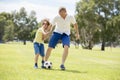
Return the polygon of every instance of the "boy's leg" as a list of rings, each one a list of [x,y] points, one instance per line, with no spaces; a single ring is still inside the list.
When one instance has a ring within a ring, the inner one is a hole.
[[[39,53],[35,54],[35,63],[39,62],[38,61]]]
[[[39,51],[39,44],[35,42],[34,44],[35,56],[34,61],[35,63],[34,68],[38,68],[38,64],[36,63],[38,63]]]
[[[40,43],[42,44],[39,44],[39,48],[41,57],[42,58],[41,65],[42,63],[41,68],[44,68],[45,54],[44,51],[44,44]]]
[[[44,68],[44,65],[45,57],[42,57],[41,65],[42,63],[41,68]]]
[[[42,62],[46,61],[45,60],[45,57],[42,57]]]
[[[39,53],[38,53],[36,54],[35,55],[35,60],[34,58],[35,63],[34,68],[38,68],[38,63],[37,65],[38,61]]]

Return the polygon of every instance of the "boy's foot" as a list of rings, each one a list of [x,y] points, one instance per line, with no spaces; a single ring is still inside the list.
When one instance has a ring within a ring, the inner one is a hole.
[[[44,62],[46,61],[42,60],[41,63],[42,64],[41,67],[42,69],[46,68],[44,66]]]
[[[64,65],[60,65],[61,70],[65,70],[65,66]]]
[[[42,65],[41,68],[44,69],[46,68]]]
[[[37,69],[39,67],[35,65],[34,68]]]

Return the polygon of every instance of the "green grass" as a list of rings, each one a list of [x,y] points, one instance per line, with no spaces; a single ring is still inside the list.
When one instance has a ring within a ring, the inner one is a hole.
[[[0,44],[0,80],[120,80],[120,48],[106,48],[106,51],[100,51],[100,49],[99,48],[95,48],[92,50],[84,50],[80,48],[79,49],[75,49],[72,45],[69,51],[69,55],[68,57],[65,65],[67,69],[65,70],[67,71],[61,71],[59,68],[61,61],[62,49],[61,45],[58,45],[55,50],[54,49],[49,59],[49,61],[52,61],[53,65],[53,69],[51,70],[47,70],[39,68],[40,69],[35,69],[33,68],[34,62],[34,54],[33,45],[32,43],[28,43],[26,46],[21,44],[22,43],[18,43],[14,44]],[[39,60],[39,64],[41,60],[41,58],[40,57]],[[40,68],[40,63],[39,66]],[[45,48],[47,48],[46,46]]]

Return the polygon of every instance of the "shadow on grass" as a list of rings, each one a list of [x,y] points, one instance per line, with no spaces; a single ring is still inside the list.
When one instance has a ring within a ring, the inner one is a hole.
[[[51,69],[51,70],[56,71],[61,71],[65,72],[78,73],[89,73],[86,71],[82,71],[74,70],[70,70],[66,69],[66,70],[55,69]]]
[[[45,69],[37,68],[41,70],[42,70],[55,71],[65,72],[74,73],[85,73],[83,74],[89,73],[87,71],[83,71],[75,70],[71,70],[65,69],[67,70],[55,69],[51,68],[53,69]]]

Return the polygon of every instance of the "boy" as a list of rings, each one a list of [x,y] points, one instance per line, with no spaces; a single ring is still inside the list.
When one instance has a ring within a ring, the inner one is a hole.
[[[42,58],[41,64],[42,62],[41,68],[44,68],[44,56],[45,58],[44,49],[44,43],[43,45],[44,41],[48,35],[49,31],[48,33],[49,29],[48,31],[49,28],[48,28],[50,24],[48,20],[46,19],[45,18],[42,22],[42,26],[37,30],[34,41],[34,45],[35,55],[35,61],[34,68],[37,69],[38,67],[38,63],[37,65],[38,61],[38,57],[41,56]]]

